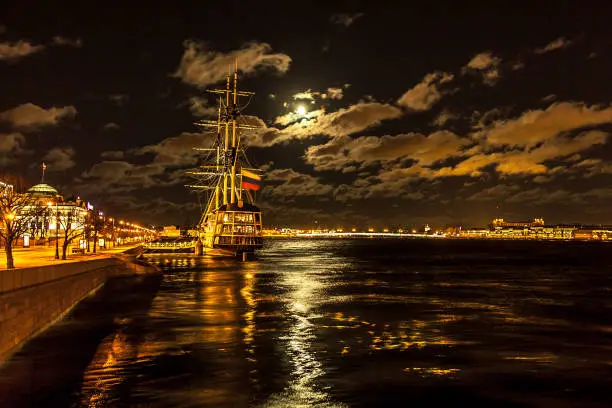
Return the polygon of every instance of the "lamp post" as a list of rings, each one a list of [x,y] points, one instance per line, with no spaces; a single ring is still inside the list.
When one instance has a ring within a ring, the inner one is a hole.
[[[116,246],[115,235],[115,221],[114,217],[110,217],[110,220],[112,224],[111,235],[111,245],[108,246]]]
[[[55,206],[56,204],[56,230],[55,255],[55,259],[59,259],[59,218],[58,201],[60,201],[56,199]]]

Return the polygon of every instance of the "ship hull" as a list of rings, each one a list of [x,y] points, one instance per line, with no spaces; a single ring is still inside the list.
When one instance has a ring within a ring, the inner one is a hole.
[[[202,254],[210,256],[242,256],[243,253],[254,254],[257,250],[262,248],[263,244],[261,217],[261,212],[256,206],[236,205],[229,204],[207,214],[203,218],[203,222],[200,226],[201,236]]]

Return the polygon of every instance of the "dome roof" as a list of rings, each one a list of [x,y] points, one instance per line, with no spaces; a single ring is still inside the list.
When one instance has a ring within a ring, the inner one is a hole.
[[[47,184],[38,184],[28,189],[28,193],[29,193],[36,196],[51,196],[55,197],[59,194],[57,190],[51,186]]]

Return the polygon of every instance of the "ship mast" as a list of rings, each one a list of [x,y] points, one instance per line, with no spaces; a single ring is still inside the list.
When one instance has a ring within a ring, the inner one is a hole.
[[[238,63],[236,59],[233,76],[229,72],[226,78],[226,89],[215,89],[207,91],[219,95],[219,104],[217,121],[206,120],[198,121],[196,125],[217,128],[216,165],[214,166],[219,178],[215,186],[214,210],[221,205],[233,204],[242,199],[242,186],[237,181],[237,167],[240,144],[240,129],[255,129],[256,126],[237,123],[240,113],[240,108],[238,104],[240,95],[252,97],[253,92],[243,91],[238,91]],[[207,212],[214,209],[208,207]],[[223,136],[220,135],[223,129]]]

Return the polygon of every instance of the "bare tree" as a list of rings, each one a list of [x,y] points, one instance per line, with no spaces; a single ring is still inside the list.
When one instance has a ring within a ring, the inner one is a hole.
[[[22,235],[27,232],[32,222],[35,222],[48,210],[31,195],[20,191],[23,184],[20,179],[13,177],[4,178],[4,182],[0,185],[0,237],[2,238],[6,252],[6,267],[9,269],[15,268],[12,250],[13,246]]]
[[[62,216],[59,217],[59,223],[63,230],[62,259],[65,260],[68,246],[74,240],[83,236],[84,232],[85,215],[83,209],[77,206],[73,206],[67,210],[62,212]]]
[[[100,232],[102,232],[104,225],[103,217],[95,214],[96,213],[92,213],[91,220],[90,228],[93,233],[93,253],[96,253],[96,251],[98,240],[98,236]]]

